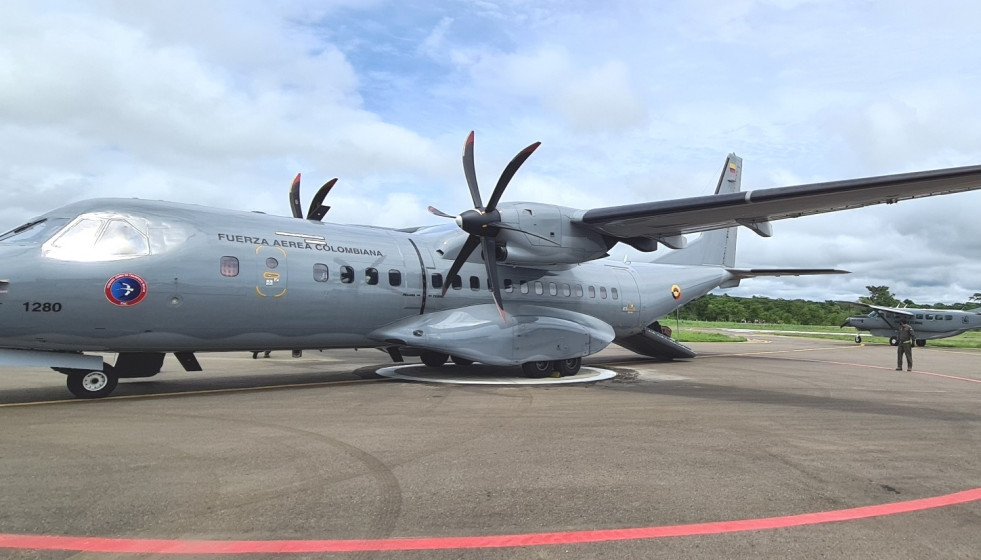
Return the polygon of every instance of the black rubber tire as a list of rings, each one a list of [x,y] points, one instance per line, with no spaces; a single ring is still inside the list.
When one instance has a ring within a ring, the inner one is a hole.
[[[571,376],[575,375],[580,371],[582,364],[582,358],[580,357],[555,361],[554,363],[555,367],[559,372],[561,377]]]
[[[110,366],[106,365],[104,371],[71,370],[67,375],[67,388],[74,395],[79,398],[89,399],[102,398],[107,396],[112,393],[118,384],[118,377]]]
[[[860,335],[856,335],[854,339],[855,343],[860,343],[862,342],[862,338]]]
[[[445,364],[449,358],[449,354],[427,351],[425,351],[420,354],[421,361],[428,367],[439,367]]]
[[[463,358],[456,356],[451,356],[451,360],[455,365],[466,366],[473,365],[474,361],[469,359]]]
[[[555,369],[553,361],[535,361],[535,362],[522,363],[522,369],[525,376],[531,378],[544,378],[550,376]]]
[[[918,347],[922,347],[926,346],[927,341],[924,339],[917,339],[915,342],[916,346]]]

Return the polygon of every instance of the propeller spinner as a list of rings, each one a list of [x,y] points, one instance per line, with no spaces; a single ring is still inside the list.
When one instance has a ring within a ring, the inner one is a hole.
[[[442,287],[442,295],[445,295],[452,281],[468,258],[478,245],[482,247],[487,274],[490,281],[494,300],[502,316],[506,320],[503,307],[496,258],[495,237],[503,230],[516,231],[540,237],[501,221],[501,216],[496,207],[508,184],[524,161],[539,147],[540,142],[536,142],[523,149],[511,160],[502,173],[494,189],[487,205],[483,205],[476,178],[474,159],[474,132],[471,131],[464,146],[463,159],[464,172],[474,205],[474,209],[466,210],[456,217],[430,206],[429,211],[433,214],[441,217],[454,219],[458,226],[470,235],[467,239],[453,263],[447,275],[447,280]]]
[[[322,204],[327,195],[339,179],[333,178],[320,187],[312,200],[308,210],[307,219],[317,221],[321,221],[331,207]],[[303,215],[299,195],[301,175],[299,172],[292,182],[289,197],[290,206],[293,217],[302,219]]]

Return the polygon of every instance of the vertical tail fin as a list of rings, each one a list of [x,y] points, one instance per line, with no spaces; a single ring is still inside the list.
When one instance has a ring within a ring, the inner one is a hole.
[[[730,268],[734,266],[737,235],[737,226],[723,229],[704,232],[695,240],[688,244],[686,248],[673,251],[657,258],[653,262],[665,264],[698,265],[717,265]],[[739,192],[741,188],[742,158],[730,152],[725,163],[716,189],[715,194],[723,194]]]

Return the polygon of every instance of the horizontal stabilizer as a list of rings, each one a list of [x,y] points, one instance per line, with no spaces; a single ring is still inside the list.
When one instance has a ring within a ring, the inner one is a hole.
[[[802,269],[786,268],[764,269],[742,269],[730,268],[726,270],[738,279],[762,277],[797,276],[817,275],[840,274],[849,274],[850,271],[834,269]]]

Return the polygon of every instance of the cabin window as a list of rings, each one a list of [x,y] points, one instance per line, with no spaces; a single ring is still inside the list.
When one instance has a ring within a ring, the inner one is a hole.
[[[503,281],[504,291],[507,293],[512,293],[513,291],[513,283],[511,279],[504,279]]]
[[[619,299],[618,298],[618,289],[616,288],[611,288],[611,298],[615,300]]]
[[[240,266],[238,258],[231,256],[223,256],[220,260],[220,275],[227,277],[234,277],[238,275],[240,270]]]
[[[315,263],[313,266],[313,277],[316,282],[327,282],[329,277],[329,270],[327,265],[322,263]]]
[[[458,275],[454,275],[452,279],[451,280],[451,287],[454,289],[458,290],[462,289],[462,278]]]
[[[529,292],[529,288],[527,282],[523,280],[522,279],[519,283],[519,289],[520,293],[524,294],[528,294]]]
[[[951,315],[945,315],[945,320],[949,320],[947,321],[953,320],[953,316]]]
[[[480,289],[480,279],[476,276],[471,276],[469,280],[470,288],[471,290],[475,290],[475,291]]]
[[[371,285],[377,285],[379,277],[378,270],[372,267],[370,267],[365,270],[365,278],[366,284]]]
[[[402,276],[400,271],[396,269],[390,269],[388,274],[389,278],[389,282],[390,286],[400,286],[402,282]]]
[[[431,276],[431,286],[434,288],[442,288],[443,284],[443,277],[441,273],[433,273]]]
[[[535,294],[538,295],[543,295],[544,291],[544,287],[542,282],[540,281],[535,281]]]
[[[574,287],[575,295],[577,297],[583,297],[584,294],[582,285],[578,284],[577,283]]]
[[[341,282],[348,284],[353,283],[354,279],[354,269],[350,266],[345,265],[341,267],[340,272]]]
[[[588,293],[590,298],[595,298],[596,296],[596,291],[594,286],[590,285],[589,287],[588,285]]]
[[[607,299],[607,288],[605,287],[600,287],[600,298],[603,299]]]
[[[550,282],[548,283],[549,295],[553,296],[557,295],[557,287],[555,283],[554,282]]]
[[[923,319],[923,314],[916,314],[916,319],[921,320]]]
[[[278,260],[272,257],[270,257],[265,260],[266,267],[269,269],[273,269],[277,268],[279,264]]]
[[[926,320],[933,320],[934,318],[935,317],[931,314],[927,314],[926,316]]]
[[[561,286],[561,291],[563,296],[567,297],[571,296],[572,291],[570,285],[568,284],[563,283]]]

